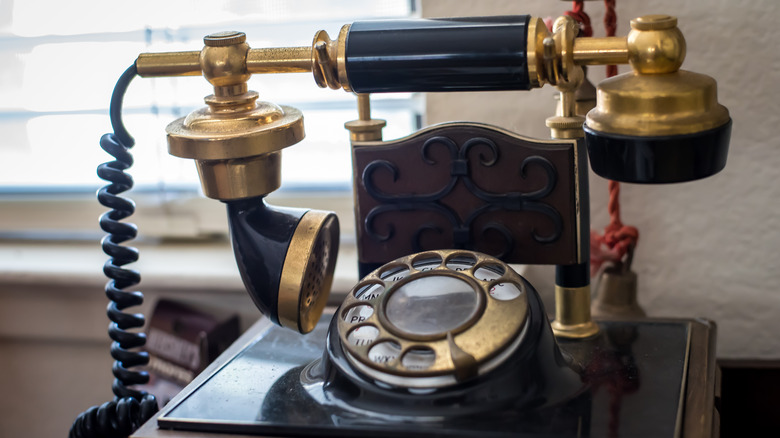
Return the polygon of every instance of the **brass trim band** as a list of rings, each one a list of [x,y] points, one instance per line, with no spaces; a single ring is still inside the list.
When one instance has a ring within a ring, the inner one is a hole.
[[[591,320],[590,305],[590,285],[577,288],[567,288],[556,285],[555,290],[555,320],[551,322],[552,329],[556,336],[567,338],[585,338],[596,334],[599,330],[597,325]]]
[[[620,75],[603,81],[599,84],[596,108],[588,113],[586,122],[589,128],[601,132],[631,136],[664,136],[681,135],[702,132],[722,126],[730,120],[729,111],[717,102],[717,86],[715,80],[705,75],[681,70],[672,73],[640,75]]]
[[[195,159],[204,194],[210,198],[221,200],[233,200],[266,195],[276,190],[281,185],[281,149],[297,143],[304,138],[303,116],[300,111],[292,107],[278,106],[263,102],[255,104],[252,98],[251,106],[245,110],[238,104],[238,111],[214,110],[212,105],[173,122],[166,127],[170,154],[178,157]]]
[[[281,184],[281,152],[274,152],[253,157],[223,160],[196,160],[196,165],[204,194],[210,198],[225,201],[263,196],[272,192],[279,188]]]
[[[337,77],[342,86],[345,91],[352,92],[346,70],[346,40],[351,26],[348,24],[341,27],[337,43],[337,56],[336,60],[337,70]]]
[[[544,76],[543,51],[543,41],[549,34],[546,26],[541,18],[535,17],[530,17],[528,24],[527,47],[526,55],[529,81],[532,87],[541,87],[545,82]]]
[[[297,226],[290,242],[281,273],[277,307],[279,322],[283,326],[306,334],[314,329],[326,305],[332,284],[339,241],[339,231],[338,220],[335,213],[309,209],[303,216]]]
[[[166,129],[168,136],[169,153],[174,156],[199,160],[212,160],[244,158],[278,151],[299,142],[304,138],[303,116],[299,109],[285,106],[278,106],[264,102],[260,102],[247,110],[236,113],[230,113],[215,111],[206,108],[174,121]]]
[[[357,94],[358,114],[358,120],[349,121],[344,124],[345,128],[350,131],[350,142],[382,141],[382,130],[386,125],[386,121],[381,119],[371,119],[370,94]]]

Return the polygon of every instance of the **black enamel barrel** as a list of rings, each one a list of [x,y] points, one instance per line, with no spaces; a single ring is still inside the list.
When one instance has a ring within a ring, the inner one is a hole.
[[[484,17],[408,20],[369,21],[352,23],[346,42],[346,69],[352,90],[358,93],[517,90],[526,90],[530,88],[527,63],[527,31],[529,16],[503,16],[499,17]]]

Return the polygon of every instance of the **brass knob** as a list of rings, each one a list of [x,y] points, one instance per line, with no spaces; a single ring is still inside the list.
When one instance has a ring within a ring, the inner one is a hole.
[[[671,73],[677,71],[683,63],[686,52],[686,45],[684,37],[677,27],[677,18],[666,15],[648,15],[631,20],[632,29],[627,36],[628,56],[629,63],[636,72],[642,74],[650,74]]]
[[[223,47],[246,42],[246,36],[244,32],[230,31],[222,31],[224,32],[219,32],[205,36],[203,40],[205,45],[209,47]]]
[[[246,83],[251,76],[247,69],[247,55],[250,47],[246,42],[246,37],[244,33],[231,31],[212,34],[203,38],[205,46],[200,55],[200,65],[204,76],[215,88],[215,96],[237,96],[247,91]]]

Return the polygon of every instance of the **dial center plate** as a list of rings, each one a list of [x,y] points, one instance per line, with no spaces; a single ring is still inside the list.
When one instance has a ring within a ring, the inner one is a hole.
[[[477,293],[470,284],[458,278],[446,276],[430,276],[418,278],[402,285],[393,291],[388,300],[385,307],[386,316],[389,322],[401,332],[413,334],[418,336],[443,335],[458,328],[469,321],[479,309],[479,302]]]

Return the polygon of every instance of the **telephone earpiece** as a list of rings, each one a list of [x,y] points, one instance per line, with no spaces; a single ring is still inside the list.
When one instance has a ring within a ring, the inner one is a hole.
[[[717,83],[709,76],[679,69],[685,56],[686,47],[684,37],[677,27],[677,19],[666,15],[651,15],[631,20],[632,29],[627,38],[628,60],[634,71],[603,80],[598,86],[596,108],[588,113],[584,127],[591,165],[595,173],[605,178],[624,182],[645,183],[668,183],[689,181],[708,177],[722,170],[726,164],[731,128],[731,121],[728,110],[717,102]]]

